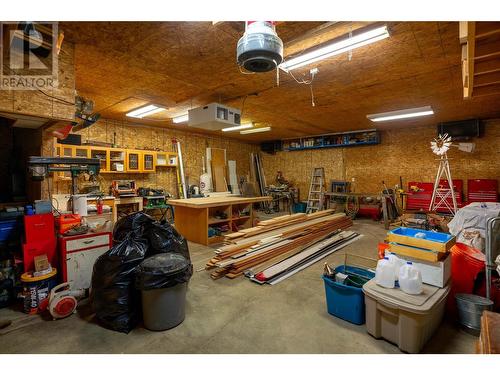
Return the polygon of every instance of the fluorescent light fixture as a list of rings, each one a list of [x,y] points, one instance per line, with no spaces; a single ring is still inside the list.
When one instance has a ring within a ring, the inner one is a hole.
[[[237,126],[225,128],[222,129],[223,132],[235,131],[240,130],[248,129],[253,128],[253,123],[247,123],[249,124],[244,124]]]
[[[179,116],[175,117],[172,119],[174,123],[180,123],[187,122],[189,119],[189,115],[187,114],[186,114]]]
[[[141,118],[160,112],[167,110],[163,107],[159,107],[155,105],[147,105],[147,106],[139,108],[127,113],[126,116],[128,117]]]
[[[250,134],[255,133],[266,132],[271,130],[271,127],[263,127],[259,128],[255,128],[247,130],[240,131],[240,134]]]
[[[286,72],[339,54],[364,46],[389,37],[387,26],[382,26],[351,37],[348,37],[342,40],[331,43],[319,48],[284,61],[279,67]]]
[[[382,113],[367,115],[367,118],[372,121],[375,122],[389,121],[401,119],[406,119],[410,118],[430,115],[435,114],[430,106],[426,106],[424,107],[414,108],[394,111]]]

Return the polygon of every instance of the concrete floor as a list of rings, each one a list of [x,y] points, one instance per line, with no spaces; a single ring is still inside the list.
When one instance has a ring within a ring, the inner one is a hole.
[[[13,324],[0,332],[0,353],[395,353],[401,353],[397,347],[386,341],[375,339],[366,333],[365,326],[357,326],[329,315],[326,310],[323,282],[321,278],[323,262],[319,262],[275,286],[257,285],[242,277],[232,280],[225,278],[213,281],[207,271],[195,272],[189,284],[186,318],[182,324],[172,330],[161,332],[151,332],[140,326],[127,335],[102,328],[96,323],[88,306],[82,305],[78,313],[66,319],[55,321],[39,316],[28,316],[20,312],[5,308],[0,310],[0,319],[13,319]],[[475,338],[457,328],[445,318],[440,328],[424,349],[423,353],[473,353]],[[335,265],[343,262],[344,251],[376,258],[377,243],[385,237],[386,232],[382,225],[368,220],[358,220],[352,228],[365,236],[361,239],[327,258],[328,262]],[[195,270],[202,268],[207,260],[213,256],[213,249],[190,243],[190,250]]]

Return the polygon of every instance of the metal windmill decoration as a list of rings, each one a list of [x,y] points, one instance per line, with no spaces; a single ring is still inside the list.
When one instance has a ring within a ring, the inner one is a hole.
[[[431,201],[429,207],[429,211],[434,211],[439,208],[443,208],[454,214],[458,211],[455,193],[449,165],[449,161],[447,156],[447,152],[452,145],[452,138],[447,134],[442,135],[440,134],[437,139],[431,140],[431,148],[434,154],[440,156],[440,162],[434,185]],[[442,186],[440,181],[443,176],[448,182],[447,187]],[[450,197],[451,199],[451,205],[450,202]]]

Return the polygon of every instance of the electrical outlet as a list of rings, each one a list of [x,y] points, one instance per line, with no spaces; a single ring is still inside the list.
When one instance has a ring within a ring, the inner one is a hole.
[[[310,70],[310,74],[313,76],[317,74],[319,71],[319,69],[318,68],[314,68]]]

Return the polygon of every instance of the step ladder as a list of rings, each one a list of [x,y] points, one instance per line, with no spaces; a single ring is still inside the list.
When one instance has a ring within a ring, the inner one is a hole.
[[[323,202],[324,182],[324,168],[314,168],[312,174],[307,204],[306,213],[311,213],[322,210],[323,206]]]

